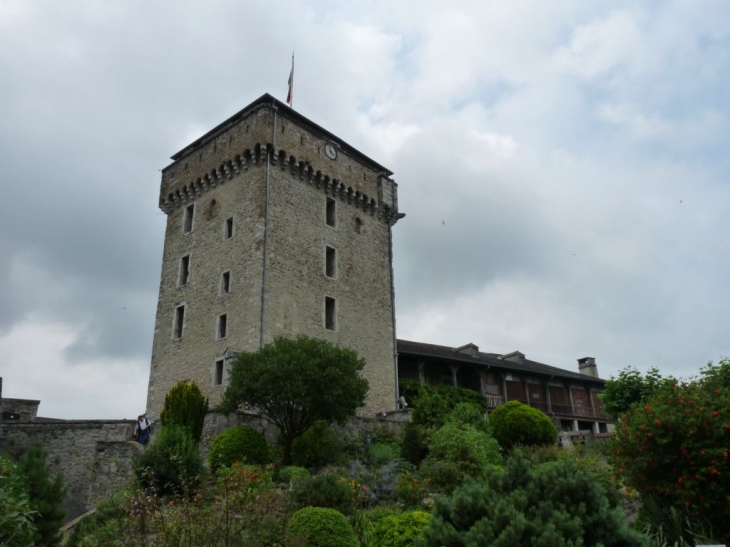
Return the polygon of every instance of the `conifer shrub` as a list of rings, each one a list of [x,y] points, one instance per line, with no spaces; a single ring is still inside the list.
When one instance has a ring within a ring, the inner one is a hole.
[[[27,485],[30,505],[38,513],[34,518],[34,523],[37,529],[34,539],[40,545],[57,545],[60,540],[59,530],[66,516],[66,512],[62,505],[66,492],[63,482],[63,478],[60,473],[51,479],[47,463],[48,452],[39,444],[32,444],[21,458],[18,465],[18,470],[23,476]]]
[[[371,547],[415,547],[420,546],[423,534],[429,524],[430,514],[423,511],[407,511],[402,513],[386,517],[380,520],[374,531],[373,537],[371,543]]]
[[[182,426],[188,428],[193,439],[196,444],[200,442],[205,418],[208,408],[208,401],[194,381],[184,380],[174,385],[166,395],[163,409],[160,416],[162,426]]]
[[[341,436],[334,431],[330,423],[322,420],[316,422],[303,434],[292,442],[292,463],[297,466],[311,468],[321,467],[331,463],[337,463],[342,459],[343,451],[343,442]]]
[[[517,401],[509,401],[493,410],[489,417],[492,435],[502,447],[509,449],[516,445],[535,446],[555,443],[557,439],[557,430],[551,419],[545,414],[539,410]]]
[[[424,547],[440,547],[444,545],[483,545],[512,547],[601,545],[605,547],[642,547],[643,539],[640,534],[625,527],[623,512],[609,503],[605,490],[586,474],[579,471],[571,460],[550,462],[533,469],[520,451],[516,449],[502,472],[489,468],[481,481],[467,477],[463,485],[457,488],[451,497],[436,500],[430,525],[424,534]]]
[[[498,444],[494,439],[470,425],[457,422],[449,422],[437,431],[431,439],[429,455],[422,465],[422,475],[431,480],[433,485],[450,492],[468,476],[477,477],[482,477],[489,465],[500,465],[502,460]]]
[[[335,473],[325,473],[306,479],[294,484],[291,494],[291,498],[298,507],[321,507],[335,509],[344,514],[351,515],[354,511],[354,493],[347,480]]]
[[[251,427],[245,426],[237,426],[225,430],[214,439],[210,448],[208,458],[211,471],[214,472],[222,466],[228,467],[237,462],[254,465],[263,465],[269,461],[269,452],[265,437],[258,431]]]
[[[318,507],[306,507],[293,514],[289,522],[286,534],[286,545],[290,547],[360,547],[352,527],[345,516],[334,509]]]
[[[30,547],[35,545],[35,538],[40,534],[33,521],[39,516],[33,509],[29,500],[28,487],[20,471],[10,460],[0,457],[0,545],[13,545],[19,547]]]
[[[194,441],[187,427],[177,426],[168,426],[162,428],[153,441],[135,463],[135,474],[141,486],[152,489],[159,494],[172,494],[181,495],[191,492],[198,487],[203,469],[203,464],[197,445]]]

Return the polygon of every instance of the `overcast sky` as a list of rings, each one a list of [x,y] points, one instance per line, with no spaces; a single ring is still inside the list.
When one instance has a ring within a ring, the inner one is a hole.
[[[483,351],[503,353],[519,350],[532,359],[576,371],[578,357],[594,356],[604,378],[629,365],[681,376],[693,375],[707,362],[729,354],[730,270],[730,119],[730,5],[725,1],[423,1],[162,1],[0,0],[0,369],[5,397],[41,399],[40,415],[71,418],[130,418],[144,410],[166,217],[157,208],[160,174],[169,156],[267,91],[284,101],[293,45],[296,49],[295,109],[394,171],[404,218],[393,228],[398,337],[453,346],[473,342]]]

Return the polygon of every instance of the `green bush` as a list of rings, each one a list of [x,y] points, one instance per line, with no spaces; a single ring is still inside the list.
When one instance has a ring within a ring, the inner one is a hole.
[[[441,427],[445,422],[445,417],[450,413],[450,408],[445,398],[439,394],[434,392],[426,392],[417,402],[414,406],[412,416],[413,422],[419,425],[430,427]]]
[[[490,434],[489,422],[485,418],[485,411],[477,405],[470,402],[464,402],[457,404],[451,412],[445,418],[446,423],[453,422],[468,424],[485,433]]]
[[[472,390],[463,388],[456,388],[446,385],[435,387],[411,381],[405,380],[400,382],[400,394],[405,397],[408,403],[413,410],[413,422],[429,427],[433,426],[440,427],[444,424],[448,415],[460,404],[471,404],[480,409],[486,409],[487,405],[486,399],[482,394]]]
[[[359,547],[353,528],[343,514],[333,509],[318,507],[306,507],[296,512],[290,520],[286,534],[286,545],[293,547]]]
[[[7,459],[0,457],[0,545],[11,545],[19,547],[30,547],[36,544],[34,538],[38,536],[38,531],[33,521],[39,515],[31,506],[28,493],[28,487],[22,475],[16,466]]]
[[[19,472],[23,475],[28,488],[29,500],[32,507],[37,513],[34,522],[37,529],[35,539],[39,545],[56,545],[60,540],[59,530],[66,516],[66,512],[62,505],[66,492],[61,474],[57,474],[55,478],[51,480],[47,462],[48,452],[39,444],[33,444],[21,458],[18,465]]]
[[[162,426],[180,426],[188,428],[193,439],[196,444],[200,442],[204,421],[208,408],[208,401],[194,381],[184,380],[179,382],[169,390],[165,397],[164,406],[160,416]]]
[[[483,480],[467,478],[451,497],[436,500],[430,526],[424,534],[426,547],[440,547],[444,545],[488,545],[496,547],[533,547],[537,546],[564,547],[574,546],[641,547],[643,539],[640,534],[627,528],[624,523],[624,516],[619,508],[611,506],[603,489],[585,473],[580,472],[572,461],[562,461],[545,464],[533,470],[525,457],[517,449],[508,461],[504,472],[488,469]]]
[[[200,481],[200,476],[203,471],[203,465],[197,445],[193,440],[188,428],[177,426],[169,426],[161,429],[154,440],[135,463],[135,473],[138,481],[143,487],[151,488],[159,494],[184,494],[197,488]]]
[[[319,420],[302,435],[293,441],[292,450],[292,463],[297,466],[310,468],[319,467],[332,463],[337,463],[342,459],[343,447],[341,436],[336,433],[328,422]]]
[[[486,434],[467,424],[456,422],[449,422],[436,432],[431,439],[430,452],[422,467],[422,474],[431,480],[434,486],[440,487],[448,492],[463,481],[465,476],[482,477],[488,465],[501,465],[502,459],[497,442]]]
[[[369,448],[366,457],[367,463],[374,466],[381,466],[387,463],[400,458],[400,449],[397,444],[385,443],[372,443]]]
[[[490,415],[490,422],[492,434],[502,447],[510,448],[516,445],[535,446],[555,443],[557,439],[557,430],[551,419],[545,414],[539,410],[517,401],[510,401],[494,409]]]
[[[421,541],[423,533],[429,524],[430,514],[423,511],[409,511],[403,513],[383,518],[378,524],[375,529],[371,543],[372,547],[415,547],[421,545]]]
[[[294,485],[291,495],[294,502],[298,507],[305,507],[310,506],[336,509],[342,513],[349,515],[354,512],[354,506],[353,491],[341,477],[334,473],[325,473],[300,481]]]
[[[217,436],[211,444],[208,459],[211,471],[215,472],[221,466],[229,467],[236,462],[255,465],[267,464],[269,455],[268,446],[264,437],[260,432],[251,427],[245,426],[238,426],[227,429]]]
[[[279,478],[282,482],[290,484],[295,484],[302,481],[310,478],[311,476],[308,470],[302,467],[294,466],[289,466],[282,468],[279,472]]]
[[[424,426],[411,421],[407,423],[404,428],[403,437],[401,444],[401,457],[406,460],[417,466],[425,459],[428,454],[428,446],[431,434],[430,430]]]

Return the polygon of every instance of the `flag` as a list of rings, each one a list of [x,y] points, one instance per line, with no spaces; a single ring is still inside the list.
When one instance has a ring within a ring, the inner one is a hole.
[[[286,101],[289,106],[293,107],[293,91],[294,69],[294,54],[292,54],[292,65],[288,81],[288,92]]]

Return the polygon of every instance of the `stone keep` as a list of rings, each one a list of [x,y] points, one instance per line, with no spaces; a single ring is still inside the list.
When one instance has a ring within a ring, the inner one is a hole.
[[[353,349],[367,362],[363,373],[370,386],[364,416],[396,408],[397,388],[391,228],[399,218],[396,186],[391,172],[267,93],[172,157],[173,162],[162,171],[160,209],[168,214],[146,410],[151,418],[159,417],[167,391],[181,379],[195,380],[215,408],[227,385],[227,369],[237,353],[255,351],[278,335],[291,336],[301,333]]]

